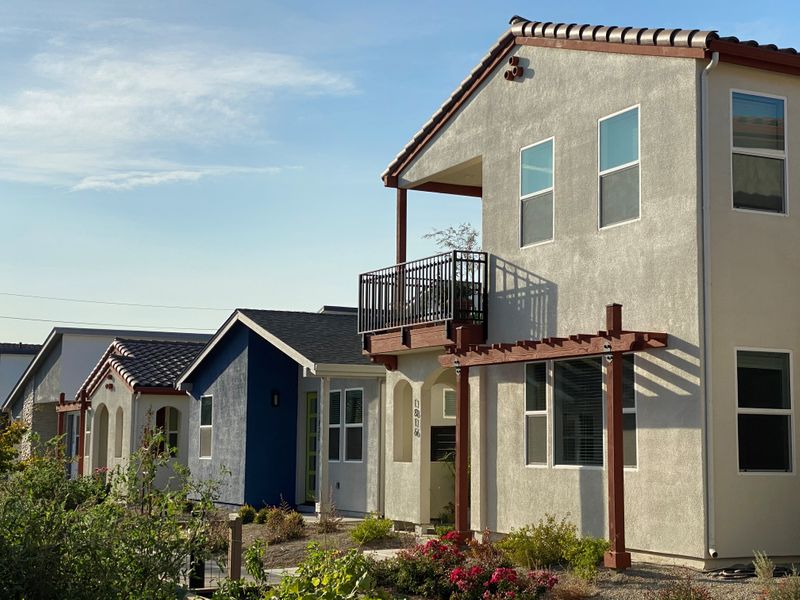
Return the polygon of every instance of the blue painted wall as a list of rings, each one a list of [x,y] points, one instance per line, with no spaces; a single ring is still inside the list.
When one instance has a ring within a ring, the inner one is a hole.
[[[297,442],[297,432],[298,364],[255,333],[250,331],[248,357],[248,378],[246,472],[245,495],[246,501],[255,506],[280,504],[281,498],[293,506],[296,502],[295,489]],[[271,403],[273,391],[278,392],[280,406],[274,407]]]

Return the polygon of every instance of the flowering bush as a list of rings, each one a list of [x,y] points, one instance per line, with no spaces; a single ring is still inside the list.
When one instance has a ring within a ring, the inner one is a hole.
[[[475,599],[490,600],[535,600],[551,589],[557,583],[557,579],[550,571],[532,571],[520,576],[515,569],[506,567],[497,568],[492,571],[487,570],[478,565],[468,568],[457,568],[452,571],[450,578],[457,591],[453,594],[453,598],[459,600],[471,600]]]

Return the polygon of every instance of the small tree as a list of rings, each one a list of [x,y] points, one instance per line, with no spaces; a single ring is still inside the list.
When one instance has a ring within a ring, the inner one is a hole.
[[[425,239],[432,239],[436,245],[441,251],[456,250],[479,250],[480,235],[476,228],[469,223],[465,222],[454,226],[450,226],[444,229],[434,229],[422,237]]]
[[[26,426],[20,421],[14,421],[4,424],[0,424],[0,473],[4,473],[15,470],[19,467],[18,458],[18,446],[22,440],[27,430]]]

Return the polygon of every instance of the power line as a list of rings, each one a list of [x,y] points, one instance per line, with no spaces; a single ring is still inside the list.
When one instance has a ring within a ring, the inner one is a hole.
[[[224,311],[230,311],[233,310],[229,308],[190,306],[165,305],[138,303],[107,301],[59,297],[54,297],[26,294],[6,292],[0,292],[0,295],[6,296],[35,299],[82,303],[108,305],[170,309],[193,310]]]
[[[134,325],[129,325],[106,323],[55,320],[49,319],[19,317],[0,315],[0,319],[4,319],[22,321],[39,322],[70,325],[84,325],[108,327],[123,328],[127,329],[132,328],[136,328],[152,330],[163,330],[166,328],[162,326]],[[207,332],[216,331],[216,329],[208,328],[174,327],[171,326],[165,329],[176,330],[194,331]]]

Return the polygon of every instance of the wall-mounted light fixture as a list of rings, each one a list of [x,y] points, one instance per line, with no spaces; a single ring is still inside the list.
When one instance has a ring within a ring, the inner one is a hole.
[[[456,359],[453,364],[454,364],[455,370],[456,375],[460,375],[461,371],[461,365],[459,360],[457,359]]]
[[[271,397],[271,405],[274,407],[278,407],[280,402],[279,394],[279,390],[272,390]]]

